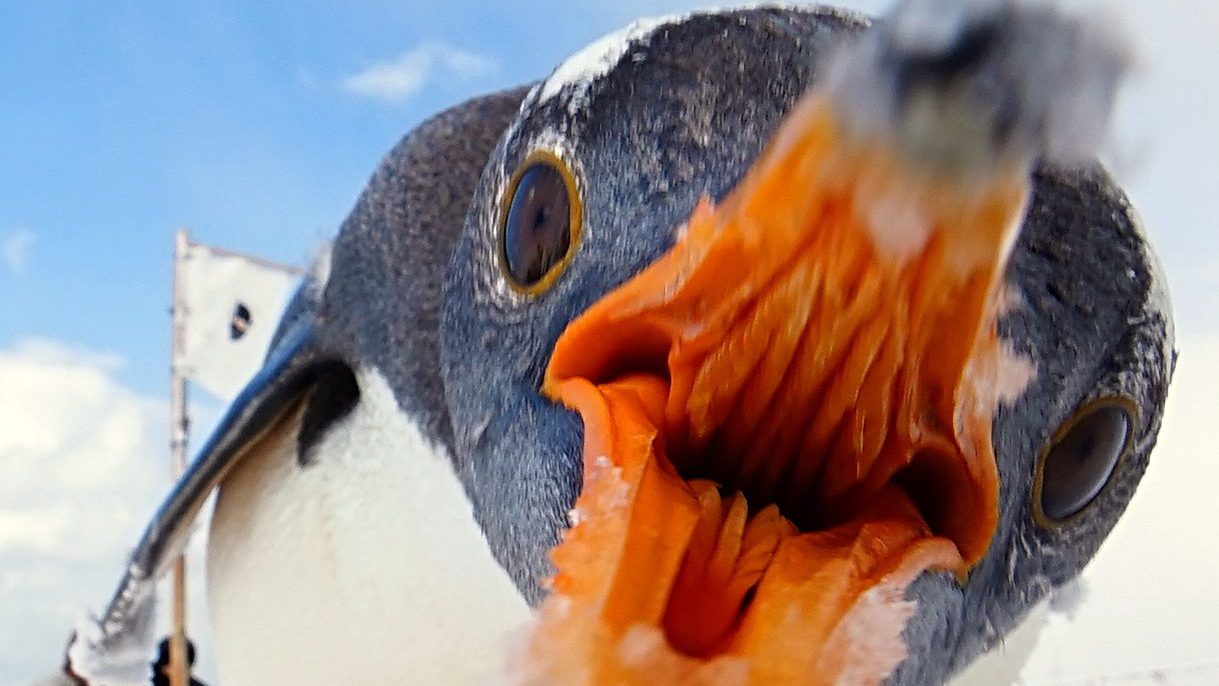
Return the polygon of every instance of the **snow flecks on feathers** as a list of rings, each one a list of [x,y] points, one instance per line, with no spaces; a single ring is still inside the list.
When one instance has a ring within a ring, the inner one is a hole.
[[[561,63],[541,85],[525,99],[525,104],[543,103],[556,97],[561,93],[566,93],[568,100],[568,111],[573,114],[584,106],[592,83],[613,69],[629,51],[632,45],[644,39],[661,26],[681,21],[685,15],[669,15],[638,20],[593,42]]]

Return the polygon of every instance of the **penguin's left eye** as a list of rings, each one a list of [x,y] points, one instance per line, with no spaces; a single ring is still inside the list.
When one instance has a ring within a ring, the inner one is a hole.
[[[1082,408],[1061,427],[1042,456],[1038,467],[1033,495],[1035,510],[1042,525],[1047,526],[1058,524],[1080,513],[1099,495],[1111,478],[1122,457],[1128,452],[1135,427],[1133,404],[1124,399],[1108,398],[1090,403]]]
[[[549,153],[537,152],[530,156],[511,178],[501,216],[501,267],[510,284],[518,291],[531,295],[539,294],[549,288],[570,262],[580,237],[581,206],[572,174],[561,159]]]

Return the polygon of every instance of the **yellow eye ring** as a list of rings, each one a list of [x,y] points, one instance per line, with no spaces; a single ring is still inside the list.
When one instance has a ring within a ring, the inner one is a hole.
[[[567,164],[556,154],[542,150],[534,150],[521,164],[513,174],[501,200],[497,238],[500,270],[510,287],[519,294],[534,297],[548,291],[570,264],[580,243],[582,231],[582,205],[575,178]]]
[[[1059,427],[1039,456],[1036,464],[1031,498],[1034,521],[1043,529],[1057,529],[1080,518],[1104,492],[1131,452],[1139,422],[1137,407],[1128,397],[1108,396],[1085,403]]]

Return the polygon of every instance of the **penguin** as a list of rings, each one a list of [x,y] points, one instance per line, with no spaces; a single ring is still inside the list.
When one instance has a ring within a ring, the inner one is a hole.
[[[1005,638],[1055,589],[1071,582],[1091,559],[1132,498],[1155,443],[1175,357],[1171,309],[1158,262],[1127,198],[1092,156],[1126,60],[1120,47],[1082,21],[1026,3],[905,0],[880,21],[832,8],[749,8],[640,21],[589,46],[537,83],[469,100],[419,125],[384,159],[324,258],[290,304],[266,359],[151,521],[105,614],[80,626],[69,652],[70,670],[88,683],[123,683],[123,659],[148,623],[152,586],[182,546],[207,497],[218,489],[208,548],[208,592],[221,684],[543,683],[944,684]]]

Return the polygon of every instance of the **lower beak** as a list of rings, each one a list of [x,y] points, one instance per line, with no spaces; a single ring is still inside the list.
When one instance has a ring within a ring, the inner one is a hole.
[[[1005,350],[996,332],[1002,274],[1029,195],[1029,169],[1014,164],[965,181],[922,168],[885,141],[846,130],[828,98],[812,94],[798,105],[745,178],[719,205],[699,204],[670,252],[586,311],[557,340],[542,392],[578,412],[584,420],[584,483],[566,536],[552,553],[557,572],[520,668],[545,683],[877,683],[906,656],[901,632],[915,608],[903,598],[908,585],[927,569],[964,575],[985,555],[998,521],[998,479],[990,432],[997,404],[1022,390],[1029,373]]]

